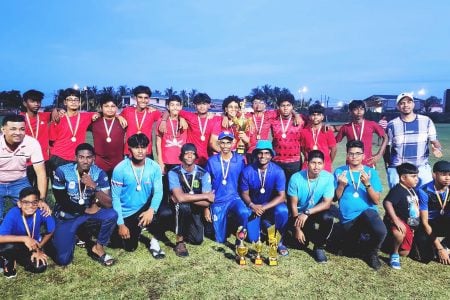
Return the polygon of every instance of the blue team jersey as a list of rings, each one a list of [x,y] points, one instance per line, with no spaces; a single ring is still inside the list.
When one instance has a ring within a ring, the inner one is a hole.
[[[92,179],[97,185],[96,189],[85,188],[81,189],[81,196],[80,193],[79,178],[77,175],[77,163],[70,163],[58,167],[55,172],[53,185],[53,189],[60,190],[66,190],[67,193],[71,202],[81,206],[88,207],[92,204],[91,201],[96,191],[107,191],[110,189],[107,173],[97,166],[93,165],[90,167],[89,174]]]
[[[244,157],[234,152],[229,162],[224,161],[224,169],[225,171],[229,163],[230,164],[228,173],[226,177],[226,182],[225,186],[222,182],[224,179],[222,172],[222,168],[220,158],[220,154],[217,154],[209,158],[207,164],[206,168],[207,172],[211,175],[212,181],[212,188],[215,192],[215,199],[214,204],[223,203],[233,201],[236,199],[240,199],[239,195],[238,184],[240,175],[245,166]]]
[[[242,175],[240,181],[240,185],[241,191],[248,191],[251,199],[253,203],[258,204],[263,204],[267,203],[273,199],[279,192],[285,191],[285,187],[286,181],[284,172],[277,164],[270,162],[267,167],[264,184],[264,193],[261,193],[262,183],[258,174],[258,167],[256,163],[252,164],[248,166],[243,170]],[[261,179],[263,179],[263,174],[261,174]]]
[[[321,198],[327,198],[329,199],[334,197],[334,179],[332,174],[324,170],[320,172],[318,177],[314,179],[310,179],[309,185],[308,186],[307,170],[303,170],[293,174],[289,182],[288,187],[288,195],[293,196],[298,198],[298,205],[297,203],[298,212],[302,212],[313,207],[323,199]]]
[[[146,158],[141,181],[140,190],[138,190],[138,184],[132,168],[132,163],[130,159],[126,158],[115,167],[113,172],[111,184],[112,186],[112,197],[113,207],[118,214],[118,219],[117,224],[120,225],[124,223],[123,219],[134,214],[138,211],[150,200],[151,202],[150,206],[156,213],[159,208],[163,196],[162,175],[161,170],[158,164],[149,158]],[[142,168],[136,168],[136,173],[139,178]]]
[[[341,166],[335,170],[334,174],[335,178],[335,189],[338,185],[338,177],[342,174],[344,170],[347,171],[346,178],[347,176],[348,183],[339,201],[339,206],[341,222],[346,223],[355,219],[363,212],[367,209],[372,209],[378,212],[378,207],[370,200],[364,184],[360,183],[357,191],[353,186],[348,166]],[[374,169],[367,166],[363,166],[364,170],[370,177],[370,183],[375,192],[382,193],[382,185],[377,171]],[[360,176],[360,171],[352,171],[353,177],[357,182]]]
[[[178,166],[170,170],[168,174],[169,183],[169,187],[171,191],[176,188],[181,188],[185,194],[189,192],[191,187],[195,194],[206,193],[211,191],[211,178],[208,172],[199,166],[195,164],[193,172],[189,172],[180,166]]]
[[[5,217],[0,227],[0,235],[27,236],[27,232],[22,218],[22,210],[18,207],[12,207],[9,211]],[[33,233],[33,216],[26,216],[25,219],[33,239],[40,242],[42,238],[41,235],[41,226],[44,225],[46,229],[45,234],[53,232],[55,228],[55,219],[51,216],[43,217],[41,209],[37,209],[35,213],[36,215],[36,219]]]

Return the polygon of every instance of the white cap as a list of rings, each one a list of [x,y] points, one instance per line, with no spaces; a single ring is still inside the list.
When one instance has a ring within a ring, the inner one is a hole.
[[[397,96],[396,103],[397,103],[402,99],[405,97],[409,97],[413,102],[414,100],[414,98],[412,93],[410,93],[404,92],[406,93],[402,93]]]

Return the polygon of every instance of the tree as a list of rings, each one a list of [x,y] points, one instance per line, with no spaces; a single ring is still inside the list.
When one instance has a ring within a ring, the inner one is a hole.
[[[190,100],[191,102],[193,98],[197,95],[198,91],[195,89],[191,89],[191,90],[188,94]]]
[[[164,96],[171,98],[170,97],[177,94],[177,91],[174,91],[173,87],[169,87],[171,88],[166,88],[164,92]]]
[[[2,91],[0,94],[0,107],[3,109],[17,109],[21,106],[22,100],[22,98],[19,90],[12,90],[10,91]]]
[[[189,96],[186,90],[182,89],[184,90],[181,90],[179,95],[182,100],[182,104],[184,107],[188,107],[189,105]]]

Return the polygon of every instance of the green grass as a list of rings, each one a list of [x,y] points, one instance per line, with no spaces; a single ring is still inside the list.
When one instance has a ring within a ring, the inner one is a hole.
[[[167,255],[165,260],[154,260],[142,243],[134,253],[128,253],[122,250],[106,249],[118,260],[114,266],[107,268],[91,260],[83,249],[76,248],[74,262],[66,268],[57,267],[51,260],[46,274],[33,275],[18,267],[18,278],[6,280],[0,275],[0,285],[2,289],[2,299],[35,299],[68,297],[76,299],[86,298],[113,299],[127,298],[140,299],[178,299],[267,298],[292,298],[296,297],[344,299],[364,298],[368,299],[391,298],[409,299],[414,298],[449,299],[448,283],[450,278],[450,267],[433,262],[427,265],[421,264],[408,258],[402,258],[402,270],[392,270],[385,263],[379,272],[372,271],[362,260],[338,256],[328,253],[329,261],[326,265],[318,265],[309,254],[303,251],[290,249],[290,255],[279,259],[279,266],[275,267],[264,266],[258,267],[251,264],[240,268],[234,261],[232,248],[207,240],[200,246],[187,245],[191,256],[182,259],[175,256],[169,244],[162,246]],[[450,145],[450,125],[438,124],[439,137],[443,145]],[[335,167],[344,163],[345,148],[341,142]],[[385,172],[380,169],[380,174],[385,187],[383,196],[387,193]],[[444,159],[450,159],[450,152],[444,147]],[[173,243],[175,235],[168,231],[167,236]],[[386,255],[382,253],[382,258],[387,259]],[[266,247],[264,255],[268,256]]]

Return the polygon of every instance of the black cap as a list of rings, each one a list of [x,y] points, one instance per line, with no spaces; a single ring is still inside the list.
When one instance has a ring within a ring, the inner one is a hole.
[[[187,143],[183,145],[181,149],[181,155],[184,155],[186,152],[191,151],[195,153],[196,154],[197,154],[197,150],[195,145],[191,143]]]
[[[433,172],[450,172],[450,162],[442,160],[435,163],[433,167]]]

